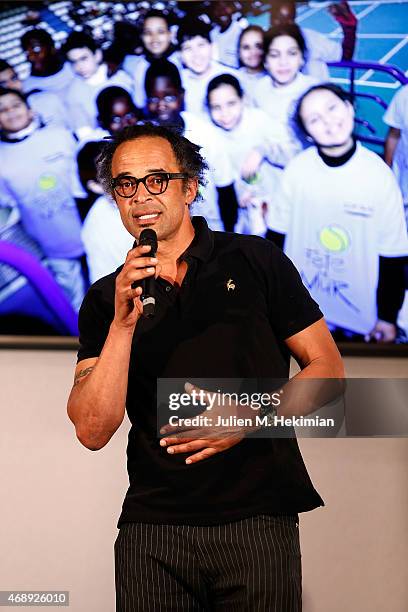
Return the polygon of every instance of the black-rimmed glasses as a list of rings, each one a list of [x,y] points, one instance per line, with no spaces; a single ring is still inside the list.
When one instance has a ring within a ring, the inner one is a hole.
[[[131,198],[136,194],[139,184],[142,183],[150,194],[157,195],[164,193],[168,186],[169,180],[182,179],[187,179],[188,175],[185,173],[175,173],[158,172],[154,173],[151,173],[142,178],[137,178],[130,175],[126,175],[111,179],[111,188],[120,196],[126,198]]]

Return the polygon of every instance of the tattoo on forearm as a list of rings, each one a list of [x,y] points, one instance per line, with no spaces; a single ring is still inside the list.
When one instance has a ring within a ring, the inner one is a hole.
[[[81,379],[89,374],[94,368],[94,366],[83,369],[79,372],[75,377],[73,386],[75,386],[79,383]]]

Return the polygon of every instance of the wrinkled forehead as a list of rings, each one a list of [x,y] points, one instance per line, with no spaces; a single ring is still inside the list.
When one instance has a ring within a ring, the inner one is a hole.
[[[143,176],[149,172],[162,171],[170,172],[180,170],[173,148],[168,140],[159,136],[140,136],[138,138],[121,143],[116,149],[112,159],[112,175],[114,176],[124,172],[140,176]]]

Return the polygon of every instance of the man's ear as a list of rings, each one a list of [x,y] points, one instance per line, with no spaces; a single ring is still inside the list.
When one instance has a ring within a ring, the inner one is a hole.
[[[186,191],[186,205],[190,206],[195,199],[197,195],[199,186],[197,177],[192,177],[194,178],[189,178],[188,181]]]
[[[98,48],[95,52],[95,57],[98,64],[101,64],[103,59],[103,55],[101,50],[99,49]]]

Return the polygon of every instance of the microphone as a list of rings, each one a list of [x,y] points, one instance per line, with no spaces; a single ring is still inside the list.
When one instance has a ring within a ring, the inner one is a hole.
[[[143,315],[149,318],[154,316],[155,312],[155,276],[146,277],[142,282],[142,290],[141,301],[143,305]],[[155,258],[158,246],[157,235],[153,229],[147,228],[142,231],[139,238],[139,246],[147,245],[151,246],[151,251],[146,256]],[[138,282],[133,282],[131,286],[133,290],[138,286]],[[135,241],[133,249],[137,246],[137,241]]]

